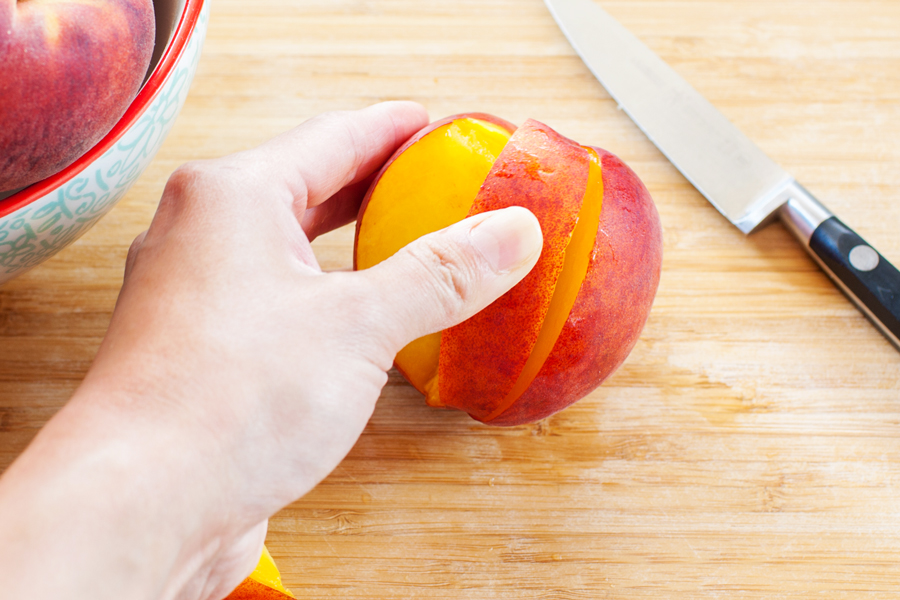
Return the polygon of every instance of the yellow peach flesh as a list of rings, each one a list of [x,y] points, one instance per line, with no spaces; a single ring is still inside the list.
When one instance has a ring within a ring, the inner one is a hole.
[[[279,591],[288,596],[293,597],[293,594],[283,586],[280,573],[268,549],[264,545],[262,555],[255,569],[249,578],[262,584]]]
[[[425,135],[394,160],[383,174],[372,194],[360,225],[356,253],[357,269],[365,269],[381,262],[423,235],[444,228],[465,218],[480,187],[511,134],[496,124],[474,118],[462,118],[443,125]],[[425,394],[436,377],[440,344],[440,333],[435,333],[414,341],[399,352],[395,362],[414,386]],[[454,167],[435,172],[434,167],[436,156],[443,163]]]

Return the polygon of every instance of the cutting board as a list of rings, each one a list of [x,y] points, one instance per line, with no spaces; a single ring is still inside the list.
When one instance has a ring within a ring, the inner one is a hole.
[[[5,469],[71,394],[90,365],[114,307],[129,243],[148,225],[168,174],[183,162],[248,148],[325,110],[358,108],[380,100],[410,98],[424,103],[434,119],[463,111],[487,111],[517,123],[533,116],[572,138],[614,151],[639,172],[657,203],[665,229],[665,258],[659,294],[643,335],[626,364],[599,389],[570,409],[537,424],[507,429],[486,427],[459,413],[427,409],[420,395],[392,371],[371,423],[346,461],[314,491],[272,517],[268,542],[289,586],[302,598],[393,599],[498,599],[895,598],[900,596],[900,356],[829,282],[780,224],[745,238],[708,205],[632,124],[580,62],[539,0],[214,0],[204,56],[187,105],[154,163],[117,208],[81,240],[49,262],[0,289],[0,469]],[[900,3],[895,0],[621,0],[602,3],[813,192],[896,264],[900,262]],[[352,227],[317,239],[315,248],[325,270],[346,269],[351,265]]]

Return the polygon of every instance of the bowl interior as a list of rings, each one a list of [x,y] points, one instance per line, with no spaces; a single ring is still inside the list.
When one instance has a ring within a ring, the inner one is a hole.
[[[166,49],[172,41],[179,21],[185,10],[186,0],[153,0],[155,15],[156,38],[154,50],[144,82],[145,84],[159,63]],[[15,190],[0,191],[0,201],[4,200],[26,188],[13,189]]]
[[[166,48],[172,40],[181,15],[183,14],[186,0],[154,0],[154,4],[156,28],[156,38],[154,50],[148,70],[147,77],[149,77],[159,62]]]

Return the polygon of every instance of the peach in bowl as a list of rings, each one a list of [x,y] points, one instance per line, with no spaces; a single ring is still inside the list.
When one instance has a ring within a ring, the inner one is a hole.
[[[60,2],[48,10],[40,3],[0,0],[0,24],[9,38],[0,41],[0,100],[1,118],[18,125],[0,131],[0,285],[48,259],[80,237],[111,209],[148,167],[169,132],[186,99],[199,59],[208,21],[209,0],[119,0],[101,0],[90,4]],[[95,25],[100,21],[119,24],[104,47]],[[85,43],[98,44],[88,59],[70,48]],[[86,85],[95,85],[86,102],[78,97]],[[96,59],[97,65],[85,66],[82,61]],[[63,118],[52,114],[59,110]]]

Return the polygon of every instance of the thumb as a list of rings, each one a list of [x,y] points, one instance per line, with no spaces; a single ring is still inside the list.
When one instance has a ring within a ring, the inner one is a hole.
[[[480,311],[515,285],[530,271],[539,258],[542,247],[542,236],[538,219],[528,210],[521,207],[510,207],[501,210],[479,214],[416,240],[385,261],[363,272],[368,277],[384,303],[380,310],[386,335],[395,346],[395,352],[416,338],[441,330],[461,322]]]

